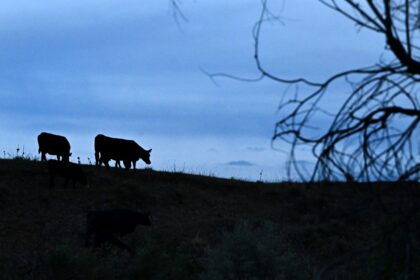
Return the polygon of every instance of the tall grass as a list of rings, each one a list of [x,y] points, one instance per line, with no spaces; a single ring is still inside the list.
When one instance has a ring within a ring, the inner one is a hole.
[[[4,149],[3,152],[2,159],[19,160],[38,161],[40,160],[40,157],[36,155],[33,155],[29,153],[26,153],[25,150],[24,146],[20,147],[19,144],[13,153],[6,152]]]
[[[268,280],[293,279],[309,279],[311,274],[309,267],[309,263],[306,258],[294,252],[282,233],[273,224],[265,223],[257,227],[253,227],[249,222],[244,222],[239,224],[234,228],[233,232],[225,233],[221,244],[214,248],[210,249],[209,254],[205,263],[205,271],[202,275],[202,280],[213,280],[224,279],[228,280],[245,279],[264,279]]]

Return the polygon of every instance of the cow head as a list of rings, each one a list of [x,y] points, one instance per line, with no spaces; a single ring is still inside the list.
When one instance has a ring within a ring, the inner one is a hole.
[[[152,149],[148,149],[150,150],[146,150],[141,156],[142,160],[147,164],[151,164],[150,156]]]
[[[69,153],[66,155],[65,153],[62,157],[62,161],[65,162],[69,162],[69,159],[72,154],[73,153]]]

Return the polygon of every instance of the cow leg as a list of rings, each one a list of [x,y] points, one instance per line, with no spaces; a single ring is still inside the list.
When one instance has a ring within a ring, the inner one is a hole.
[[[132,251],[130,247],[129,247],[124,243],[114,236],[109,236],[109,237],[108,241],[112,244],[115,245],[121,249],[126,250],[131,253],[132,253]]]
[[[136,167],[136,161],[133,161],[133,168],[135,171]]]
[[[114,245],[121,249],[126,250],[131,253],[133,253],[132,252],[131,248],[121,241],[118,238],[111,234],[105,233],[94,233],[93,236],[94,243],[93,245],[95,248],[98,247],[104,243],[108,243],[112,245]],[[90,244],[90,234],[86,236],[85,242],[85,246],[89,246]]]
[[[106,239],[102,234],[94,233],[93,234],[93,247],[95,247],[95,248],[100,246],[105,240],[106,242]]]
[[[112,244],[112,235],[105,233],[104,233],[93,231],[94,232],[90,234],[93,235],[93,247],[95,247],[95,248],[100,246],[104,243],[108,242]]]
[[[131,162],[127,160],[125,160],[123,161],[125,168],[125,170],[129,170],[131,166]]]
[[[60,156],[58,155],[56,156],[58,161],[60,161]]]
[[[49,185],[50,189],[54,186],[55,176],[56,175],[50,175]]]
[[[41,155],[41,161],[47,161],[46,157],[46,153],[44,152],[42,152]]]
[[[99,156],[99,152],[95,152],[95,165],[97,166],[101,166],[101,161]]]

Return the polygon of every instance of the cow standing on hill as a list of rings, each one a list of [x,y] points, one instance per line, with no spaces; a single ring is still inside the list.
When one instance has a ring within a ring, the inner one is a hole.
[[[114,210],[110,210],[88,211],[87,215],[86,238],[85,243],[86,247],[91,246],[91,240],[93,237],[93,246],[96,247],[107,242],[115,245],[123,249],[125,249],[131,252],[131,248],[118,239],[118,236],[124,236],[133,232],[139,224],[146,226],[151,226],[150,213],[143,213],[125,209],[116,209]]]
[[[48,160],[48,170],[50,178],[50,187],[51,189],[54,185],[55,178],[58,174],[61,177],[65,178],[65,186],[67,186],[68,181],[71,180],[74,188],[75,188],[76,182],[80,183],[84,186],[89,187],[87,178],[80,165],[70,162],[65,162],[53,160]]]
[[[70,150],[70,144],[68,140],[64,136],[56,135],[44,132],[40,133],[37,138],[38,142],[39,148],[38,152],[41,153],[41,160],[46,162],[46,154],[55,155],[57,156],[57,160],[62,160],[68,162],[71,155]]]
[[[96,166],[101,166],[102,162],[109,169],[109,160],[116,160],[116,166],[120,165],[119,164],[122,160],[126,169],[129,169],[132,163],[135,170],[137,160],[141,159],[147,164],[151,164],[150,158],[150,154],[153,149],[147,150],[144,149],[134,141],[130,140],[108,137],[104,135],[100,134],[95,137],[95,152]]]

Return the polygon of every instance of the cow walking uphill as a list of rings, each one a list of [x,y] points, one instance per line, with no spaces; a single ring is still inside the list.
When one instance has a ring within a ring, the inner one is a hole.
[[[136,163],[140,158],[147,164],[151,164],[150,156],[152,149],[146,150],[144,149],[133,140],[129,140],[110,137],[100,134],[95,137],[95,153],[96,165],[101,167],[102,163],[109,169],[109,160],[115,160],[117,166],[122,160],[126,169],[129,169],[132,162],[134,170],[136,167]]]
[[[70,162],[65,162],[53,160],[48,160],[48,170],[50,178],[50,188],[54,187],[54,182],[57,175],[65,179],[65,186],[67,186],[68,181],[71,180],[74,188],[77,182],[81,184],[86,187],[90,187],[89,186],[87,178],[80,165]]]
[[[151,226],[150,214],[146,213],[138,212],[126,209],[113,209],[111,210],[106,210],[88,211],[86,216],[87,220],[85,246],[88,247],[92,245],[92,238],[93,240],[93,246],[96,247],[104,243],[109,243],[118,246],[119,248],[127,250],[131,252],[131,248],[118,239],[118,236],[124,236],[133,232],[139,224],[146,226]]]
[[[60,160],[68,162],[71,155],[70,150],[70,144],[68,140],[64,136],[56,135],[44,132],[40,133],[37,138],[38,142],[39,148],[38,152],[41,153],[41,160],[46,162],[46,154],[55,155],[57,156],[57,160]]]

